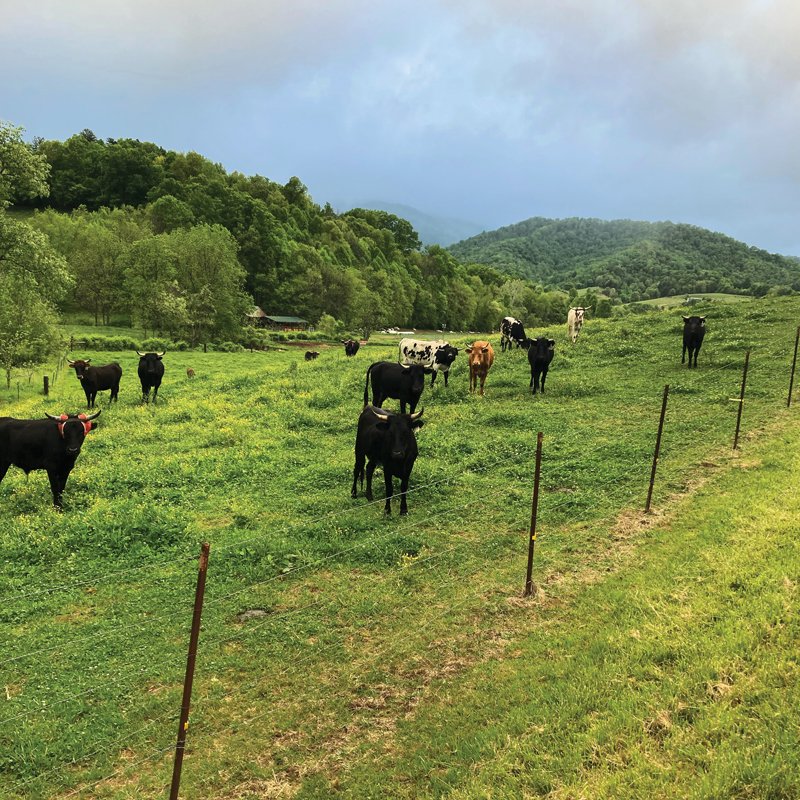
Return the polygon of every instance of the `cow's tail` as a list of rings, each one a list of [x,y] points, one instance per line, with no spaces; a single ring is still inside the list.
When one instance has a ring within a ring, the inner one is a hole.
[[[365,387],[364,391],[363,400],[364,406],[368,405],[368,392],[370,376],[371,370],[374,365],[374,363],[367,368],[366,373]]]

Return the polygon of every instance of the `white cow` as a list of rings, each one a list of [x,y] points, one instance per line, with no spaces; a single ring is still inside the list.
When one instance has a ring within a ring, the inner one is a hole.
[[[591,310],[591,307],[570,307],[568,314],[567,324],[568,330],[568,335],[573,343],[576,341],[584,321],[585,312]]]
[[[458,353],[458,349],[454,347],[444,340],[426,341],[409,338],[403,338],[399,343],[399,357],[400,363],[406,365],[419,364],[423,366],[425,371],[432,374],[431,387],[434,382],[438,372],[442,372],[447,387],[449,370]]]

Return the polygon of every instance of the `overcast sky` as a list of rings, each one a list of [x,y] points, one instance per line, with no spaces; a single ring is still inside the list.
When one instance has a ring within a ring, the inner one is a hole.
[[[195,150],[230,169],[282,181],[297,174],[318,202],[353,203],[369,199],[408,204],[430,213],[470,220],[490,229],[534,216],[664,219],[702,225],[772,251],[800,255],[800,52],[797,42],[800,5],[796,0],[387,0],[136,0],[39,0],[35,3],[0,0],[0,118],[26,128],[26,136],[62,139],[87,127],[103,138],[139,137],[179,151]]]

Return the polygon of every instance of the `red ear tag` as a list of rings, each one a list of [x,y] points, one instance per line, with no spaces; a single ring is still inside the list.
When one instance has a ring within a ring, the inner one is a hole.
[[[60,418],[61,422],[58,423],[58,427],[59,433],[63,439],[63,431],[64,425],[66,420],[68,420],[68,415],[61,413]]]
[[[82,413],[78,415],[78,419],[83,423],[84,435],[88,435],[92,429],[91,421],[87,421],[85,414]]]

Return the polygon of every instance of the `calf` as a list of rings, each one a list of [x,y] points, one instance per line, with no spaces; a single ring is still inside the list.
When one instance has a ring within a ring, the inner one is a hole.
[[[552,362],[554,355],[555,340],[544,337],[539,337],[531,341],[528,350],[528,358],[531,370],[531,378],[530,385],[533,394],[536,394],[541,382],[541,392],[544,393],[545,389],[545,383],[550,363]]]
[[[153,402],[156,403],[158,390],[162,380],[164,372],[164,366],[162,359],[165,352],[151,352],[143,353],[136,351],[140,358],[138,369],[138,375],[140,379],[142,390],[142,402],[149,402],[150,388],[154,389],[153,394]]]
[[[425,373],[432,373],[431,387],[434,383],[438,372],[443,372],[446,387],[448,383],[449,370],[458,353],[458,349],[445,340],[426,341],[404,338],[399,342],[399,353],[400,363],[408,365],[419,364],[424,367]]]
[[[310,361],[315,359],[319,356],[319,352],[315,351],[306,351],[304,355],[304,357],[306,361]]]
[[[382,361],[373,363],[367,370],[363,401],[365,406],[368,404],[368,388],[371,380],[374,406],[381,407],[383,402],[388,398],[399,399],[401,408],[401,413],[406,414],[406,404],[410,404],[410,413],[414,413],[424,387],[424,370],[422,366],[416,365],[407,366],[391,362]]]
[[[574,344],[576,340],[584,322],[585,312],[591,310],[591,307],[571,307],[568,312],[567,326],[568,330],[568,336]]]
[[[469,357],[470,387],[469,391],[472,392],[477,388],[478,380],[480,380],[480,394],[484,396],[484,386],[487,374],[493,363],[494,357],[494,352],[490,343],[486,341],[475,341],[473,345],[465,350]]]
[[[527,339],[522,323],[513,317],[507,316],[500,322],[501,352],[505,352],[506,349],[511,349],[514,343],[519,347],[524,347],[530,340]]]
[[[90,365],[91,358],[84,360],[68,360],[69,367],[74,369],[77,377],[84,390],[87,402],[87,408],[92,409],[95,405],[95,399],[98,391],[110,389],[110,397],[109,406],[112,401],[118,401],[118,394],[122,371],[121,366],[116,362],[99,367]]]
[[[94,414],[62,415],[58,417],[46,413],[48,419],[38,420],[20,420],[8,417],[0,418],[0,483],[12,465],[20,468],[27,474],[35,470],[43,470],[47,472],[53,497],[53,504],[57,510],[62,511],[62,495],[68,477],[80,452],[85,436],[98,425],[93,420],[101,413],[98,409]]]
[[[346,356],[350,357],[355,355],[358,352],[360,345],[359,341],[352,339],[342,340],[342,344],[344,344]]]
[[[186,371],[187,377],[191,379],[195,377],[195,372],[193,368],[189,367]]]
[[[360,477],[363,492],[365,459],[369,461],[366,466],[367,487],[366,496],[369,501],[373,500],[372,479],[375,468],[382,464],[386,489],[385,513],[390,515],[393,490],[393,477],[400,477],[401,485],[400,515],[407,515],[407,497],[410,475],[418,453],[418,449],[414,431],[422,426],[423,422],[420,418],[423,412],[407,414],[399,414],[367,405],[360,414],[355,445],[355,460],[351,498],[357,498],[357,482]]]
[[[687,349],[689,354],[689,369],[693,366],[692,361],[694,357],[694,367],[697,368],[697,356],[701,347],[706,332],[705,323],[706,317],[694,316],[688,317],[684,316],[683,343],[682,359],[680,363],[685,364]]]

